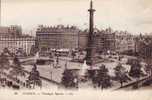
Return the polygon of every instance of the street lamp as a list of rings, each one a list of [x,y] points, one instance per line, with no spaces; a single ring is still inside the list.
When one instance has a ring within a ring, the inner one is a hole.
[[[65,71],[67,68],[67,59],[65,65]]]
[[[52,73],[54,72],[52,70],[53,70],[54,64],[53,65],[51,64],[51,60],[50,60],[50,74],[51,74],[51,80],[52,80]],[[51,59],[51,58],[50,58]]]
[[[51,81],[52,79],[52,73],[53,73],[51,68],[50,72],[51,76]]]

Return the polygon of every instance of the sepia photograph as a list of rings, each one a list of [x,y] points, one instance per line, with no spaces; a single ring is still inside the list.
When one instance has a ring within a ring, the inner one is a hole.
[[[68,100],[86,99],[90,100],[94,99],[99,100],[152,100],[152,0],[0,0],[0,100],[19,100],[24,97],[29,100],[34,98],[40,100],[45,98],[59,100],[63,99]]]

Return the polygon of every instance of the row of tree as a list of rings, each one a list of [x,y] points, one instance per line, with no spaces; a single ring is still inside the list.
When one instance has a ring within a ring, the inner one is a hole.
[[[88,72],[88,75],[89,79],[91,79],[94,87],[100,87],[101,89],[106,88],[108,88],[112,86],[113,85],[112,82],[114,80],[119,82],[122,88],[123,84],[123,83],[128,82],[132,80],[131,77],[137,79],[138,79],[143,76],[145,76],[145,75],[142,70],[142,67],[139,60],[134,60],[130,63],[129,63],[131,67],[129,72],[125,70],[127,69],[123,66],[123,65],[119,63],[114,69],[114,73],[115,75],[114,77],[110,76],[108,72],[110,71],[104,66],[106,65],[101,65],[99,69],[97,70],[91,70],[90,72],[90,76]],[[63,74],[62,81],[61,83],[66,87],[73,87],[76,86],[72,84],[74,84],[74,80],[75,76],[73,75],[72,71],[66,69]],[[79,82],[80,82],[79,78],[78,81]]]
[[[17,78],[15,79],[18,79],[18,77],[24,77],[25,79],[26,74],[24,70],[24,67],[21,66],[21,63],[17,56],[14,57],[12,63],[10,61],[8,57],[8,56],[3,53],[1,53],[0,58],[0,71],[3,72],[5,70],[9,70],[9,74],[13,77],[13,76]],[[27,79],[27,81],[28,83],[40,86],[42,85],[42,83],[40,79],[40,75],[37,69],[37,67],[38,66],[34,65]]]

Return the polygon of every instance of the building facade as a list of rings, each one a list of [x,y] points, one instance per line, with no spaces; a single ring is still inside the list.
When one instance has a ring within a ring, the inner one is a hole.
[[[116,31],[115,34],[115,48],[116,52],[122,52],[129,51],[133,51],[134,53],[135,49],[135,39],[133,35],[127,32],[121,32],[123,31],[119,32]]]
[[[7,36],[11,37],[15,37],[23,35],[22,34],[22,30],[21,26],[13,25],[9,26],[0,26],[0,36],[3,37],[9,37]]]
[[[52,27],[39,26],[36,32],[36,41],[37,47],[38,47],[40,52],[44,52],[49,53],[51,49],[80,49],[85,50],[87,49],[88,41],[88,30],[86,30],[82,31],[75,27],[76,26],[70,26],[72,27],[59,25],[58,26]],[[106,28],[108,29],[102,30],[94,29],[93,40],[94,43],[93,44],[96,49],[96,52],[104,52],[111,51],[118,52],[131,51],[135,51],[135,40],[133,35],[127,32],[121,31],[114,31],[110,28]]]
[[[122,31],[118,32],[119,31],[114,31],[110,28],[108,28],[104,30],[97,30],[94,37],[95,38],[94,41],[96,42],[94,42],[97,49],[97,52],[103,52],[107,53],[105,52],[109,51],[122,53],[121,52],[133,51],[134,52],[136,48],[135,47],[135,36],[134,36],[131,34],[127,32]]]
[[[83,49],[85,48],[87,43],[86,44],[87,40],[87,34],[85,32],[81,32],[79,29],[74,26],[66,26],[66,27],[62,25],[59,25],[55,27],[51,27],[39,26],[39,27],[36,32],[36,42],[37,46],[39,49],[39,51],[45,53],[49,53],[51,49],[76,49],[80,48]]]
[[[11,53],[16,54],[22,51],[24,54],[29,55],[31,51],[30,51],[32,46],[35,45],[35,38],[27,35],[23,35],[22,33],[22,29],[21,26],[16,25],[12,25],[7,27],[1,26],[0,29],[0,52],[4,52],[3,51],[6,47]]]
[[[138,36],[136,36],[135,41],[135,47],[137,48],[135,48],[137,55],[145,59],[149,59],[150,58],[151,60],[152,54],[152,36],[150,35],[141,35],[141,34]]]
[[[78,48],[81,50],[85,50],[87,48],[88,40],[88,34],[87,30],[83,31],[80,31],[78,34]]]
[[[27,36],[24,36],[20,37],[0,37],[0,52],[4,52],[3,51],[6,47],[11,53],[16,54],[20,51],[24,52],[26,55],[30,55],[31,49],[32,46],[35,45],[35,38],[33,37]]]
[[[107,30],[100,30],[102,31],[99,30],[97,31],[94,37],[96,39],[94,39],[97,50],[97,52],[104,52],[111,51],[115,51],[115,34],[110,31],[109,33],[109,30],[105,29]]]

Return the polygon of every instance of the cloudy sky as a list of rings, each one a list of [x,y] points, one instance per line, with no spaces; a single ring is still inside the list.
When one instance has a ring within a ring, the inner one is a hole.
[[[2,25],[6,26],[7,25],[15,24],[20,25],[22,26],[24,30],[30,30],[37,27],[39,24],[48,25],[66,24],[72,25],[76,25],[84,28],[88,27],[88,14],[87,9],[89,8],[89,4],[90,0],[2,0]],[[143,33],[147,32],[148,33],[152,32],[152,0],[93,0],[94,2],[94,8],[96,9],[95,16],[95,26],[98,28],[102,28],[104,29],[108,27],[112,27],[115,30],[126,30],[134,34],[137,34],[141,32]]]

